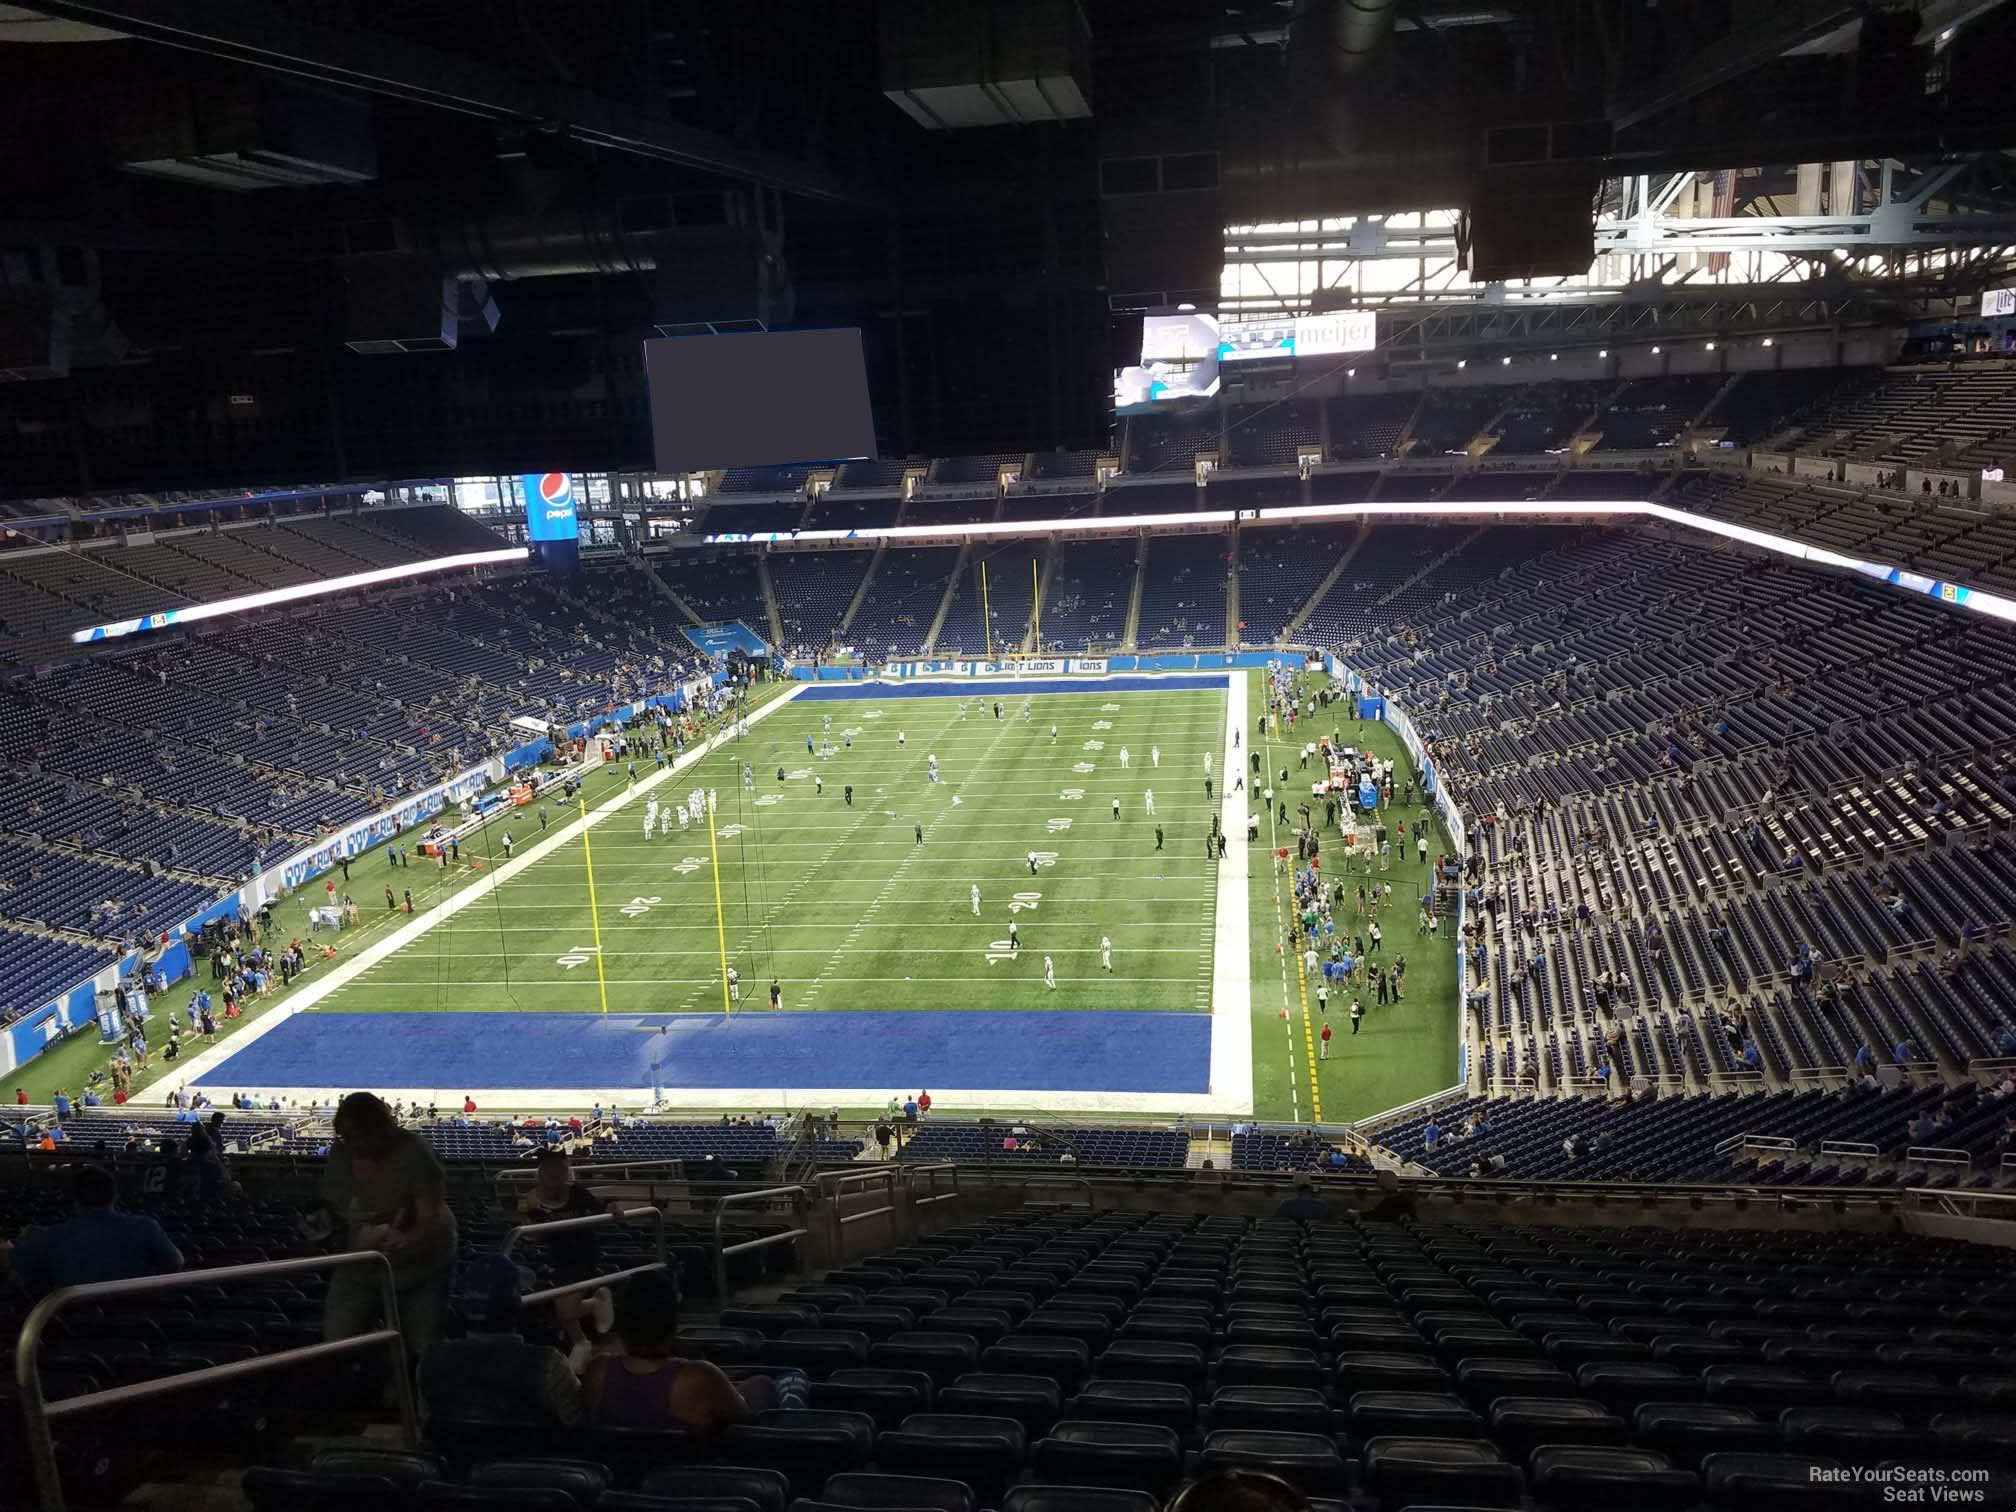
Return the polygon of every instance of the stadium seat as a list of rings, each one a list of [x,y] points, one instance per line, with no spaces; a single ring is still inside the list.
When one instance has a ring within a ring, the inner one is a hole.
[[[938,1406],[948,1413],[971,1413],[1015,1419],[1031,1439],[1043,1437],[1062,1414],[1058,1384],[1038,1376],[976,1372],[961,1376],[939,1394]]]
[[[242,1490],[256,1512],[352,1512],[360,1505],[406,1505],[415,1488],[404,1487],[382,1474],[317,1470],[302,1471],[255,1466],[243,1472]]]
[[[830,1507],[864,1509],[898,1509],[902,1512],[973,1512],[977,1504],[973,1488],[957,1480],[902,1474],[850,1472],[832,1476],[818,1500]]]
[[[1664,1456],[1646,1449],[1551,1444],[1532,1448],[1528,1469],[1536,1498],[1559,1512],[1602,1512],[1621,1506],[1651,1509],[1655,1512],[1684,1512],[1698,1503],[1701,1482],[1692,1471],[1674,1468]]]
[[[1216,1429],[1205,1433],[1201,1459],[1204,1471],[1241,1468],[1263,1470],[1279,1476],[1311,1495],[1342,1493],[1347,1487],[1347,1468],[1333,1440],[1320,1434],[1238,1429]]]
[[[1078,1482],[1101,1486],[1115,1486],[1163,1495],[1182,1477],[1183,1463],[1180,1440],[1174,1429],[1154,1424],[1066,1420],[1033,1447],[1031,1463],[1047,1479],[1057,1483]]]
[[[1752,1409],[1724,1404],[1651,1402],[1638,1406],[1633,1417],[1633,1438],[1643,1446],[1660,1451],[1683,1468],[1698,1469],[1704,1455],[1720,1452],[1767,1453],[1783,1445],[1782,1432],[1776,1422],[1760,1422]]]
[[[882,1433],[875,1442],[875,1463],[895,1473],[917,1476],[954,1476],[965,1483],[982,1504],[991,1506],[1022,1467],[1026,1454],[1026,1433],[1017,1419],[942,1412],[912,1415],[898,1429]]]
[[[1014,1487],[1003,1498],[998,1512],[1158,1512],[1159,1500],[1150,1492],[1084,1485],[1032,1485]]]
[[[1708,1454],[1702,1462],[1701,1476],[1708,1504],[1718,1512],[1772,1512],[1781,1508],[1849,1508],[1876,1505],[1875,1488],[1853,1480],[1849,1468],[1825,1457],[1728,1451]]]
[[[643,1474],[639,1488],[645,1495],[682,1501],[706,1498],[735,1498],[745,1501],[761,1512],[784,1512],[791,1492],[787,1478],[778,1470],[717,1465],[693,1466],[654,1469]]]
[[[1089,1383],[1067,1403],[1066,1415],[1071,1421],[1137,1423],[1161,1426],[1180,1435],[1191,1431],[1197,1418],[1193,1393],[1187,1387],[1171,1383],[1100,1380]]]
[[[548,1488],[564,1492],[582,1512],[591,1512],[609,1486],[608,1472],[600,1465],[579,1461],[544,1459],[540,1460],[497,1460],[474,1466],[467,1481],[471,1486],[492,1489]]]
[[[1491,1403],[1487,1412],[1488,1436],[1516,1462],[1525,1462],[1536,1448],[1547,1445],[1615,1446],[1629,1443],[1630,1428],[1623,1418],[1609,1414],[1601,1403],[1579,1399],[1514,1396],[1501,1396]]]
[[[1496,1447],[1486,1442],[1456,1439],[1379,1436],[1365,1444],[1362,1458],[1365,1484],[1387,1512],[1438,1505],[1510,1508],[1519,1506],[1524,1481],[1518,1467],[1507,1463]]]

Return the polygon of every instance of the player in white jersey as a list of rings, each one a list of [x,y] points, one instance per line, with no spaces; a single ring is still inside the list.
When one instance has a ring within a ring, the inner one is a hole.
[[[1128,749],[1124,744],[1119,751],[1119,763],[1122,769],[1127,769],[1130,765],[1130,754]]]
[[[1111,973],[1113,968],[1111,958],[1112,948],[1110,937],[1103,936],[1100,943],[1102,959],[1102,967],[1106,972]]]
[[[929,780],[934,783],[939,782],[939,766],[935,753],[928,756],[929,770]]]
[[[645,810],[643,829],[644,837],[648,840],[656,823],[659,812],[659,802],[654,798],[647,802]]]
[[[1052,958],[1046,955],[1044,961],[1045,985],[1048,990],[1056,990],[1056,982]]]
[[[981,911],[980,907],[981,897],[980,890],[977,883],[971,885],[969,889],[972,913],[978,917]]]
[[[1150,816],[1155,815],[1155,806],[1153,790],[1148,788],[1145,792],[1145,813]]]
[[[661,836],[668,836],[671,831],[671,804],[661,807],[659,814],[659,832]]]
[[[1212,757],[1210,753],[1206,752],[1203,758],[1203,766],[1204,772],[1207,778],[1212,774]]]
[[[1153,745],[1151,748],[1151,766],[1155,769],[1159,769],[1159,745]]]

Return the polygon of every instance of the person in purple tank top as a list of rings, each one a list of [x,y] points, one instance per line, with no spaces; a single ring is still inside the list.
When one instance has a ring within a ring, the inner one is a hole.
[[[587,1419],[598,1426],[656,1429],[682,1428],[704,1438],[773,1407],[799,1405],[786,1385],[762,1376],[732,1382],[715,1364],[677,1356],[678,1296],[675,1281],[660,1272],[631,1277],[615,1298],[615,1329],[622,1353],[594,1357],[583,1376],[582,1393]]]

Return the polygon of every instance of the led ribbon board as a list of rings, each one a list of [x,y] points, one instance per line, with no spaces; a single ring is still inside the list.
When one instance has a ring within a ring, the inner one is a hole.
[[[387,567],[200,604],[165,609],[132,618],[72,631],[71,640],[79,644],[100,642],[350,590],[458,569],[526,561],[529,551],[523,546],[460,554]]]

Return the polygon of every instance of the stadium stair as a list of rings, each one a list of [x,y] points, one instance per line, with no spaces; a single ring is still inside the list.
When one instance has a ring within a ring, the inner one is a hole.
[[[1139,538],[1121,647],[1124,653],[1134,653],[1138,647],[1138,634],[1150,541],[1149,533],[1142,531]]]
[[[886,557],[889,549],[885,540],[876,546],[870,563],[853,595],[835,627],[835,637],[844,637],[870,593],[878,571]]]
[[[1459,555],[1489,530],[1487,526],[1474,529],[1446,550],[1432,559],[1423,567],[1390,589],[1376,601],[1380,608],[1390,604],[1408,589]]]
[[[929,628],[919,647],[919,655],[928,657],[932,652],[940,635],[962,578],[972,558],[972,545],[968,543],[961,546],[956,560],[947,577]]]
[[[1424,412],[1429,390],[1424,386],[1411,412],[1393,441],[1390,453],[1393,457],[1404,457],[1410,449]]]
[[[1239,531],[1235,529],[1227,532],[1226,626],[1225,645],[1236,646],[1243,642],[1240,596],[1239,558],[1241,537]]]
[[[1285,641],[1295,639],[1303,624],[1316,606],[1333,587],[1367,540],[1370,529],[1369,524],[1361,520],[1349,543],[1313,591],[1284,624],[1281,637]]]
[[[1040,635],[1040,614],[1042,605],[1049,602],[1058,554],[1058,543],[1054,538],[1043,543],[1043,559],[1031,614],[1031,623],[1022,645],[1024,653],[1039,654],[1042,650]]]
[[[678,609],[690,624],[697,625],[704,623],[702,618],[685,599],[671,587],[648,559],[641,559],[640,564],[653,586]]]
[[[758,552],[755,559],[758,579],[761,591],[772,647],[783,648],[786,643],[781,615],[768,564],[768,552]]]

